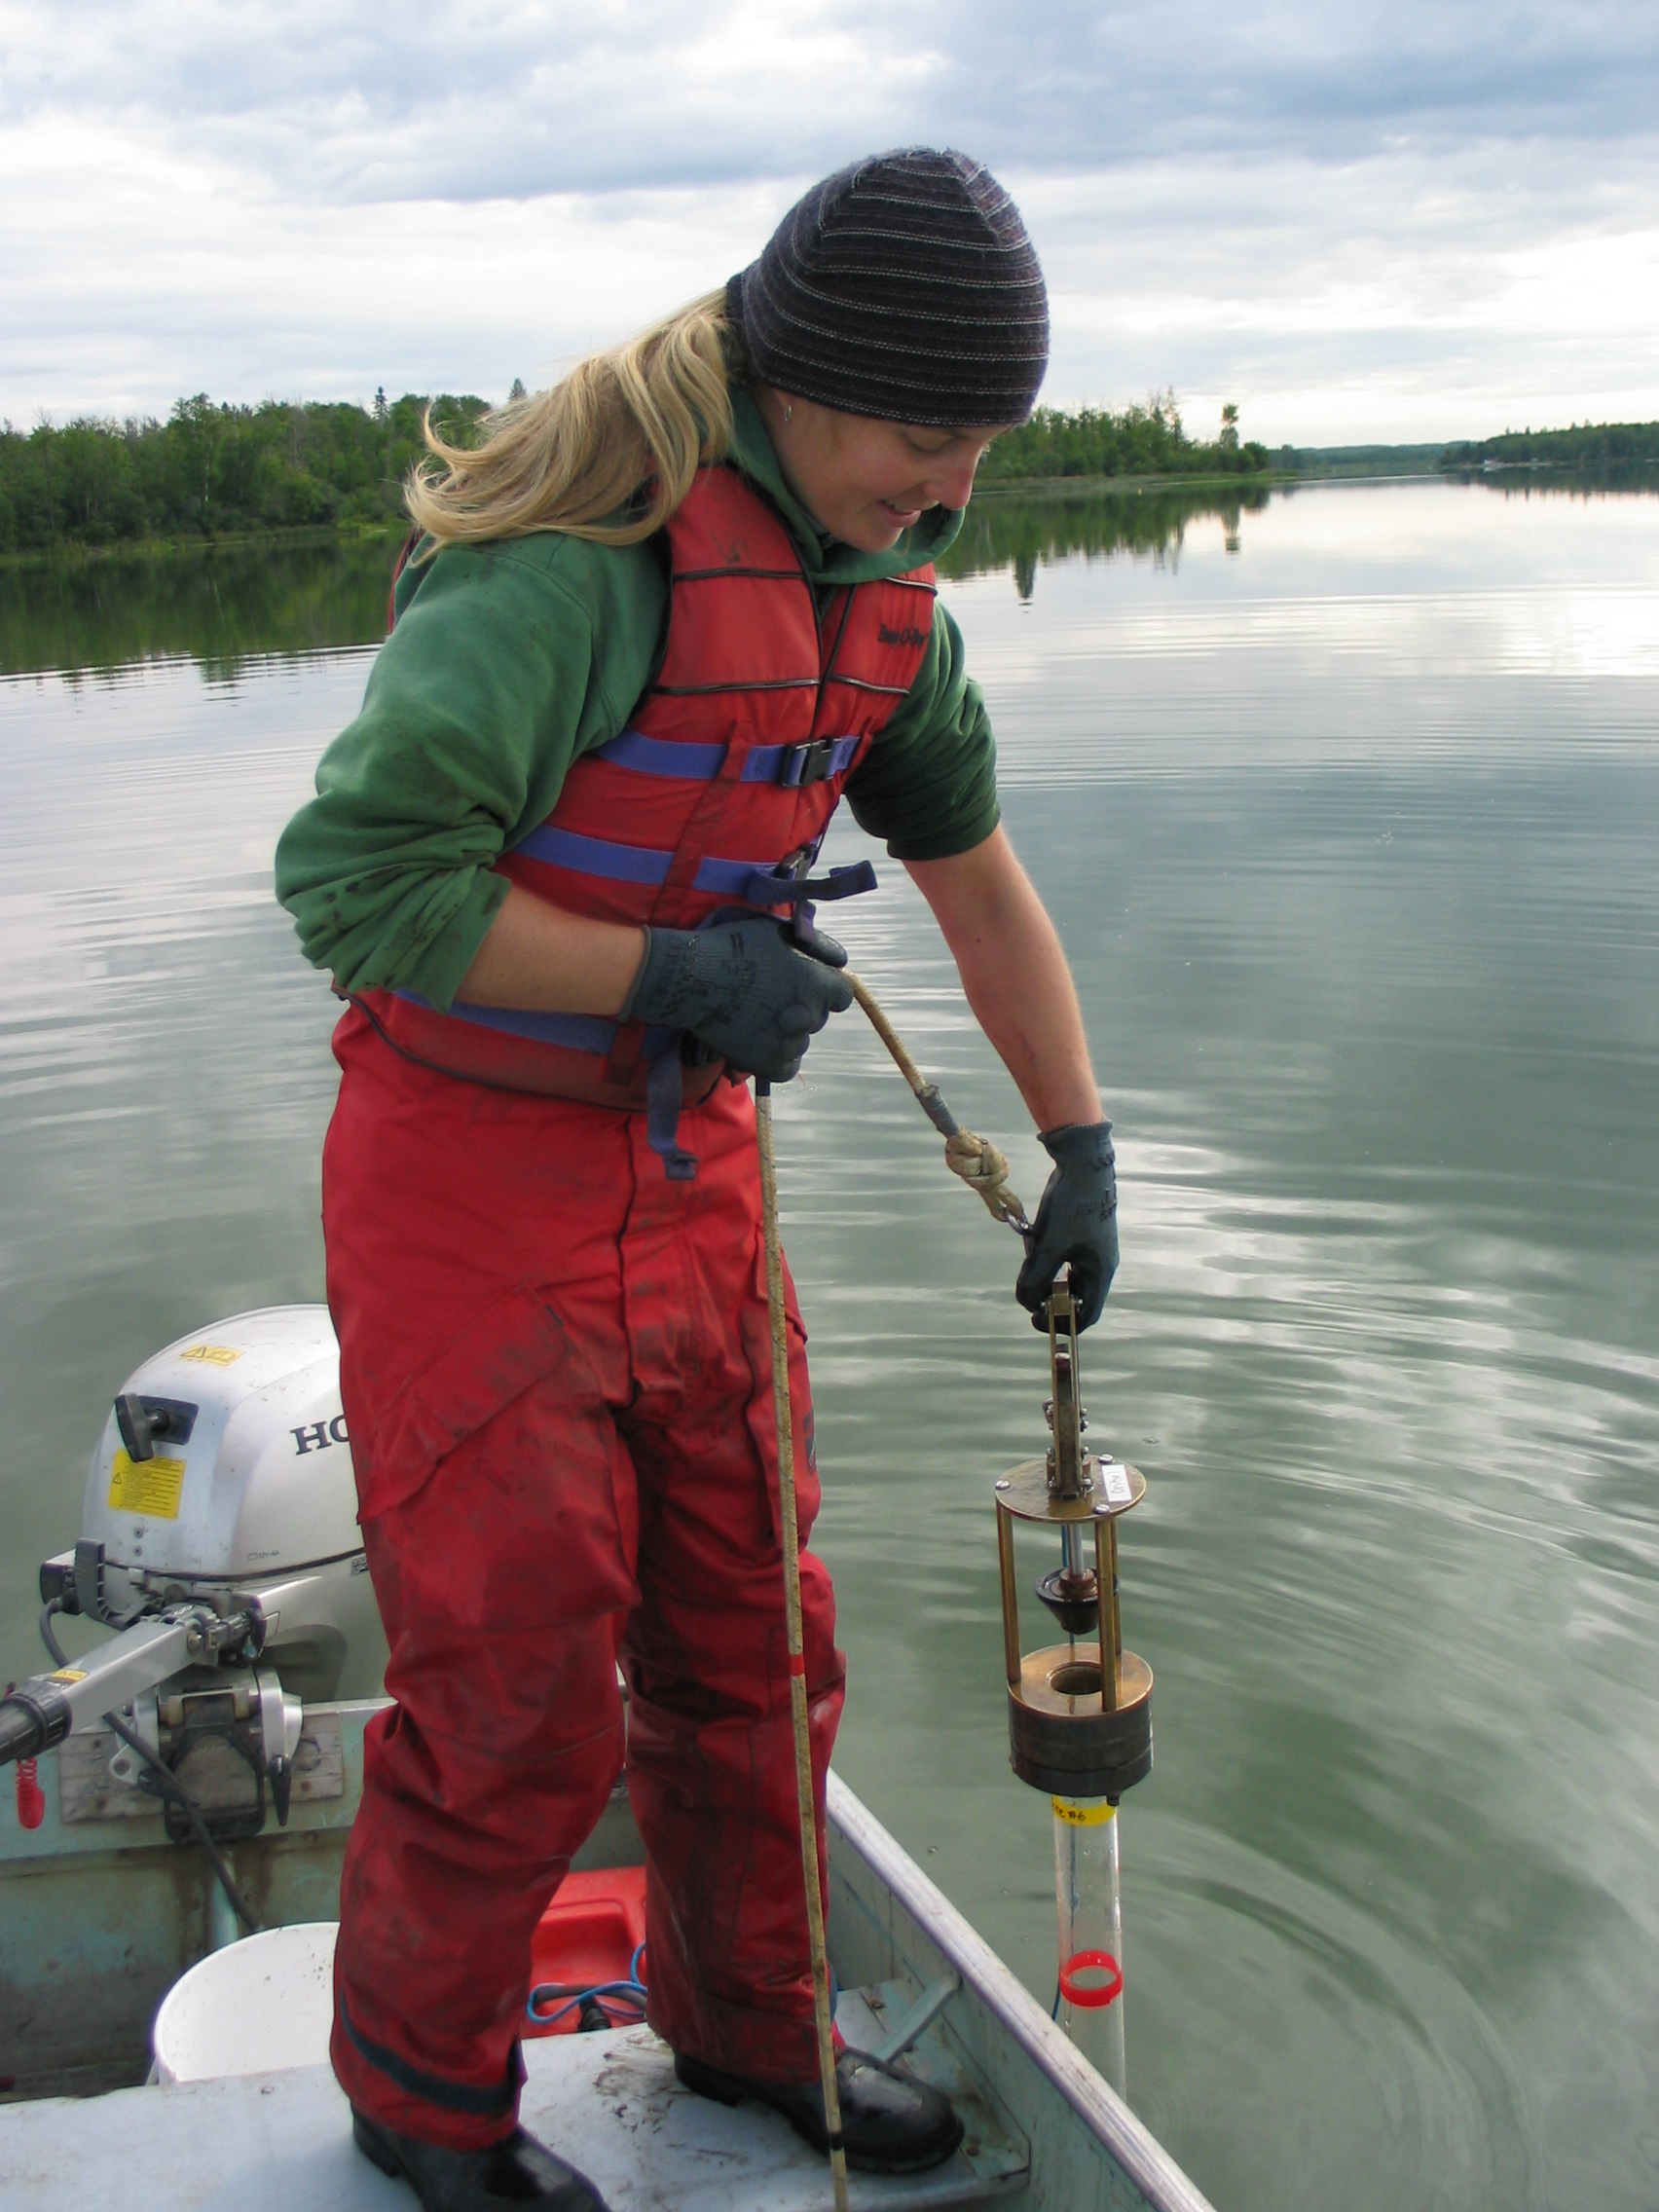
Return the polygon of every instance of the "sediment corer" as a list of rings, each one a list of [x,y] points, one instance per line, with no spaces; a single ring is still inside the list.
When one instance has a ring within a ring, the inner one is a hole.
[[[1022,1781],[1051,1794],[1054,1823],[1060,1972],[1056,2010],[1072,2039],[1119,2092],[1124,2092],[1123,1967],[1117,1808],[1124,1793],[1152,1770],[1151,1669],[1122,1642],[1116,1521],[1143,1498],[1147,1483],[1138,1469],[1085,1445],[1088,1420],[1081,1394],[1077,1304],[1067,1271],[1047,1301],[1051,1393],[1045,1410],[1052,1440],[1045,1456],[1022,1463],[995,1485],[1012,1766]],[[1060,1561],[1036,1583],[1036,1594],[1066,1635],[1066,1642],[1021,1652],[1015,1524],[1046,1526],[1060,1536]]]
[[[1087,1416],[1081,1397],[1077,1310],[1067,1272],[1052,1291],[1048,1307],[1051,1394],[1045,1411],[1052,1435],[1047,1456],[1023,1462],[995,1485],[1012,1762],[1020,1779],[1045,1791],[1072,1797],[1117,1799],[1152,1769],[1151,1669],[1122,1643],[1116,1522],[1145,1496],[1146,1480],[1137,1468],[1086,1448]],[[1014,1525],[1045,1525],[1060,1537],[1061,1563],[1041,1577],[1035,1592],[1067,1634],[1067,1642],[1021,1654]]]
[[[0,1703],[0,1764],[39,1755],[78,1730],[100,1726],[105,1714],[120,1710],[186,1667],[217,1665],[223,1659],[254,1660],[263,1644],[265,1624],[261,1608],[251,1599],[244,1607],[222,1614],[204,1604],[182,1604],[129,1627],[85,1659],[16,1685]]]

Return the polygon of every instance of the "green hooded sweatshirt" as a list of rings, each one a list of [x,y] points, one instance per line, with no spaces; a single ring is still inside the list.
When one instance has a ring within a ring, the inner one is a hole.
[[[396,624],[372,667],[360,714],[329,747],[316,769],[316,795],[291,820],[276,848],[276,887],[310,961],[332,972],[342,989],[407,988],[447,1009],[508,890],[492,864],[549,815],[572,758],[617,736],[651,680],[666,641],[669,590],[658,542],[617,548],[545,532],[473,546],[452,546],[405,568],[396,589]],[[855,819],[900,861],[944,859],[977,846],[998,823],[993,737],[978,687],[966,676],[960,631],[937,602],[932,634],[917,680],[846,787]],[[904,571],[941,553],[961,525],[957,512],[933,509],[887,553],[866,554],[824,538],[786,487],[760,419],[748,395],[735,393],[731,461],[775,502],[819,591]]]

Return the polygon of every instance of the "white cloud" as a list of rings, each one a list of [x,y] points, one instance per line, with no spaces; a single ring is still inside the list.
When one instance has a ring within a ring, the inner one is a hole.
[[[1064,397],[1118,401],[1163,380],[1178,385],[1191,424],[1211,424],[1224,398],[1240,403],[1246,431],[1271,443],[1481,435],[1511,423],[1651,417],[1659,408],[1659,196],[1641,153],[1610,154],[1592,171],[1566,146],[1489,143],[1432,154],[1412,145],[1341,166],[1302,159],[1138,165],[1096,179],[1020,179],[1020,201],[1043,244],[1053,298],[1055,340],[1050,389]]]
[[[1619,7],[1393,0],[1385,10],[1179,0],[1162,10],[1065,0],[1011,12],[1000,0],[920,0],[901,17],[872,0],[797,0],[785,17],[756,1],[528,0],[500,8],[439,0],[416,12],[349,0],[59,7],[0,1],[0,286],[8,305],[0,413],[160,410],[189,387],[236,397],[461,387],[494,394],[730,274],[810,178],[861,151],[904,140],[963,143],[997,166],[1024,205],[1051,278],[1056,339],[1051,396],[1119,402],[1173,382],[1198,424],[1227,397],[1243,405],[1246,430],[1277,442],[1483,431],[1505,421],[1654,413],[1659,333],[1659,12]]]

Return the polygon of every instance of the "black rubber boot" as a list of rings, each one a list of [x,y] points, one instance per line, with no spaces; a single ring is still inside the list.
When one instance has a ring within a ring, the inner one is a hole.
[[[542,2206],[549,2212],[608,2212],[603,2199],[587,2179],[553,2155],[521,2127],[504,2140],[482,2150],[460,2151],[429,2144],[380,2125],[353,2109],[353,2136],[359,2150],[384,2173],[409,2181],[425,2212],[482,2212],[508,2203]]]
[[[959,2146],[965,2130],[948,2100],[937,2089],[866,2053],[846,2048],[837,2053],[836,2078],[847,2166],[863,2171],[893,2174],[919,2172],[944,2161]],[[730,2076],[686,2055],[676,2054],[676,2074],[692,2091],[729,2106],[753,2098],[778,2111],[821,2154],[829,2149],[822,2085],[777,2083]]]

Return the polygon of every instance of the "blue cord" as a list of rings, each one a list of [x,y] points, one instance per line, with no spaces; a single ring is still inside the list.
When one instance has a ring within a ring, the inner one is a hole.
[[[646,1947],[643,1942],[633,1951],[627,1977],[579,1988],[548,1982],[536,1985],[530,1994],[527,2004],[527,2015],[534,2024],[544,2027],[555,2023],[572,2009],[578,2009],[588,2002],[608,1998],[618,1999],[637,2007],[640,2016],[644,2016],[647,1991],[640,1972],[640,1964]],[[567,2000],[550,2012],[537,2009],[540,2005],[556,1998]]]

